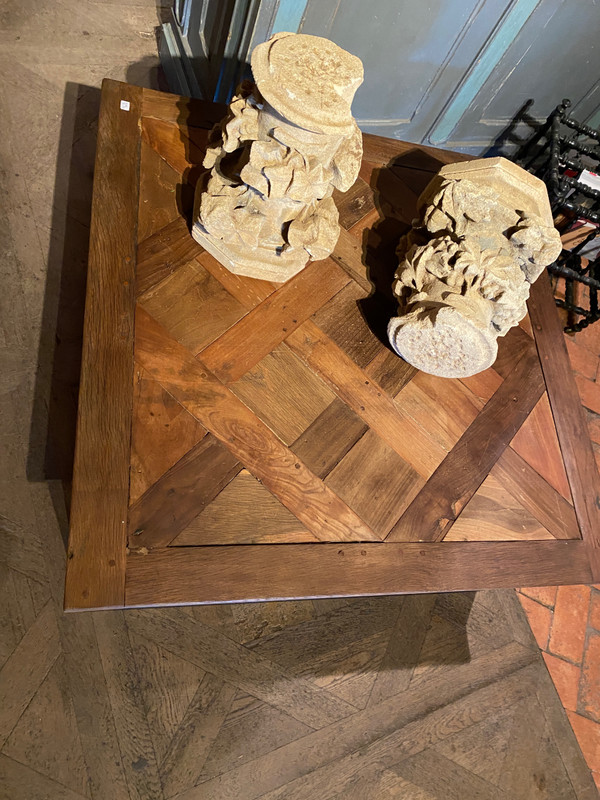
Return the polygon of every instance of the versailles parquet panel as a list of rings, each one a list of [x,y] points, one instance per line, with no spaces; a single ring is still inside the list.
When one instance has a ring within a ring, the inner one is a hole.
[[[462,380],[439,379],[416,371],[389,351],[384,326],[393,310],[390,287],[396,264],[394,246],[414,215],[417,195],[441,163],[463,156],[365,135],[362,175],[348,193],[335,195],[343,231],[332,257],[311,264],[283,285],[232,275],[190,238],[188,226],[208,128],[223,112],[217,106],[107,82],[100,125],[99,178],[92,232],[92,272],[84,362],[67,587],[67,609],[463,589],[590,580],[595,569],[599,508],[593,498],[596,469],[588,440],[568,419],[581,410],[566,403],[574,389],[549,290],[542,278],[533,288],[529,317],[500,341],[498,360],[487,372]],[[124,138],[118,100],[124,91],[132,99]],[[118,168],[125,155],[140,167],[137,182]],[[122,267],[110,285],[110,262],[117,257]],[[106,475],[93,471],[100,450]],[[108,241],[107,224],[121,231]],[[98,538],[90,539],[90,524],[98,529]]]

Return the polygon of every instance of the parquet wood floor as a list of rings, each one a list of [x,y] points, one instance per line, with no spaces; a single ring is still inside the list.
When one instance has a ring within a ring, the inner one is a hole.
[[[30,419],[35,389],[42,411],[50,405],[51,344],[75,354],[81,347],[77,325],[56,335],[57,288],[62,274],[72,309],[80,309],[95,142],[98,84],[103,75],[145,83],[156,63],[154,2],[120,3],[66,0],[46,0],[7,9],[1,56],[0,183],[7,199],[0,235],[3,275],[0,297],[0,448],[0,799],[5,800],[146,800],[211,791],[210,797],[304,796],[340,800],[527,798],[596,800],[595,789],[511,591],[478,593],[467,619],[471,595],[219,606],[206,609],[63,615],[65,552],[61,529],[67,524],[57,481],[41,482],[28,471],[43,455],[45,440]],[[192,446],[199,429],[176,420],[183,443]],[[72,410],[76,392],[73,380],[62,387]],[[80,94],[64,93],[66,80],[82,83]],[[317,705],[309,702],[321,693],[328,699]],[[381,361],[378,380],[384,380],[387,366]],[[66,438],[53,415],[54,433]],[[390,374],[386,381],[400,385],[401,377]],[[189,787],[201,776],[204,790]],[[324,785],[313,792],[308,780]]]
[[[344,600],[298,601],[57,616],[53,602],[23,591],[24,574],[11,570],[10,588],[3,597],[19,605],[23,627],[11,650],[4,635],[4,663],[0,676],[0,796],[12,800],[74,800],[78,798],[214,800],[325,800],[401,798],[405,800],[528,800],[532,798],[595,799],[595,789],[514,593],[486,592]]]

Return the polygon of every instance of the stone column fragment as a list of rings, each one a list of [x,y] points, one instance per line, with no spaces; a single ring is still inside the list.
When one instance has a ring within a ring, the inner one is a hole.
[[[330,256],[339,236],[338,213],[331,195],[334,188],[346,192],[357,178],[362,156],[362,136],[349,110],[355,91],[364,79],[361,61],[325,38],[300,34],[280,33],[255,48],[250,59],[255,83],[244,82],[231,102],[226,118],[213,130],[203,165],[211,170],[197,188],[193,237],[233,273],[279,282],[286,281],[304,267],[309,259],[316,260]]]
[[[465,377],[483,371],[494,363],[497,355],[497,340],[525,316],[530,285],[561,252],[560,236],[554,227],[546,187],[542,181],[504,158],[491,158],[445,165],[425,189],[418,202],[418,215],[409,234],[402,238],[397,251],[400,261],[393,288],[399,302],[399,315],[388,324],[388,336],[393,349],[409,363],[426,372],[443,377]]]

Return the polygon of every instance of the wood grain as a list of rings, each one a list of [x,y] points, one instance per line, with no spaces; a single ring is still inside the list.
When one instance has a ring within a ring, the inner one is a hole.
[[[587,548],[594,580],[600,580],[600,507],[599,476],[587,429],[584,413],[580,403],[559,321],[548,280],[543,275],[532,287],[528,307],[552,410],[555,425],[581,533]]]
[[[183,128],[192,128],[209,129],[223,118],[228,107],[224,104],[210,102],[198,99],[193,100],[174,94],[148,89],[144,89],[142,111],[143,117],[153,117],[165,122],[178,125]]]
[[[242,322],[202,351],[200,355],[202,361],[222,382],[229,383],[237,380],[281,342],[328,300],[346,285],[349,279],[330,258],[320,262],[313,262],[247,314]]]
[[[380,437],[372,430],[368,430],[326,478],[326,483],[383,539],[425,483],[424,480]]]
[[[390,350],[386,350],[379,353],[368,365],[365,370],[366,374],[382,387],[391,397],[396,397],[402,388],[408,384],[417,373],[416,368],[406,362]]]
[[[229,712],[236,693],[236,687],[207,672],[204,677],[187,709],[183,720],[171,742],[161,765],[162,781],[166,796],[170,797],[193,786],[197,783],[209,752]],[[201,736],[196,736],[196,731],[202,731]]]
[[[472,393],[457,380],[447,379],[443,380],[418,371],[412,379],[399,393],[396,398],[396,404],[404,413],[409,415],[422,429],[426,430],[431,440],[446,451],[450,451],[468,427],[478,415],[481,409],[481,403]]]
[[[132,423],[130,485],[129,498],[130,504],[134,502],[197,443],[206,433],[205,429],[170,395],[157,383],[146,375],[142,368],[136,367],[134,373],[133,419]]]
[[[314,728],[324,727],[346,716],[354,710],[352,705],[335,696],[325,689],[317,689],[309,679],[296,678],[294,692],[285,691],[286,672],[275,663],[234,642],[222,633],[198,622],[189,617],[185,618],[170,611],[159,618],[146,610],[131,613],[129,624],[137,633],[155,641],[166,650],[186,658],[209,673],[219,673],[224,679],[283,711],[292,717]],[[185,553],[182,548],[170,548],[168,552]],[[206,548],[197,548],[192,552],[203,552]]]
[[[308,320],[300,328],[286,338],[286,344],[310,365],[331,387],[336,394],[362,419],[390,445],[419,475],[428,478],[444,456],[444,451],[434,445],[422,428],[399,408],[376,382],[370,378],[327,337],[320,330],[312,321]]]
[[[568,502],[572,502],[569,486],[547,393],[545,391],[527,419],[516,434],[511,444],[512,448],[526,461]]]
[[[378,166],[386,166],[394,159],[401,157],[400,164],[404,167],[428,172],[435,173],[445,164],[472,159],[473,156],[437,148],[414,144],[371,134],[363,134],[363,156],[364,160]]]
[[[539,399],[545,387],[536,352],[531,350],[520,361],[440,465],[426,485],[394,527],[387,538],[391,541],[441,541],[476,491]]]
[[[174,220],[147,238],[141,240],[138,246],[136,273],[136,297],[144,293],[204,252],[202,247],[192,239],[185,221],[179,214]]]
[[[187,171],[200,168],[205,155],[208,131],[197,131],[193,142],[188,138],[180,127],[175,124],[160,119],[149,117],[142,117],[141,124],[141,130],[142,140],[155,150],[162,159],[181,175],[185,176]],[[198,142],[201,135],[204,142]]]
[[[94,624],[102,667],[107,679],[108,690],[115,723],[116,732],[129,791],[133,796],[150,800],[162,800],[163,795],[156,756],[150,734],[148,719],[143,712],[136,666],[133,655],[127,627],[122,612],[117,618],[109,612],[101,612],[94,615]]]
[[[171,393],[257,477],[263,482],[300,521],[321,540],[375,540],[377,536],[297,458],[235,395],[207,371],[206,367],[167,334],[165,330],[141,308],[136,315],[136,356],[139,362]]]
[[[341,401],[337,397],[314,421],[293,444],[291,448],[298,457],[320,478],[324,478],[346,454],[367,430],[369,426]]]
[[[168,545],[219,493],[235,476],[242,467],[237,458],[209,433],[190,450],[158,481],[130,507],[128,526],[129,548],[149,548]]]
[[[181,215],[176,188],[181,179],[180,175],[166,162],[157,154],[147,142],[142,141],[140,147],[140,191],[138,215],[138,235],[140,242],[155,234],[163,228],[179,219]]]
[[[255,478],[246,470],[242,470],[199,515],[194,518],[172,543],[173,546],[194,546],[224,544],[241,544],[315,542],[320,541],[312,534]]]
[[[59,655],[60,650],[53,604],[49,601],[21,640],[0,672],[0,747],[3,747],[9,735]]]
[[[142,90],[112,81],[104,81],[98,137],[98,155],[95,168],[82,366],[65,595],[65,608],[122,606],[125,574],[125,524],[127,513],[133,358],[133,291],[135,272],[139,153],[139,124]],[[119,104],[123,98],[130,102],[130,112],[120,111]]]
[[[502,453],[491,472],[519,503],[531,513],[556,539],[573,539],[580,538],[579,528],[573,507],[557,492],[523,459],[509,446]]]
[[[150,289],[139,298],[138,302],[178,340],[193,352],[197,353],[220,336],[245,315],[246,309],[205,269],[196,260],[192,260],[167,277],[159,284]],[[210,313],[206,313],[206,307],[210,307]]]
[[[331,389],[310,370],[285,344],[281,344],[270,352],[241,378],[230,386],[231,390],[288,445],[295,441],[333,401],[335,396]]]
[[[339,292],[314,315],[311,320],[359,366],[363,368],[381,354],[389,351],[387,342],[382,341],[386,331],[381,330],[379,337],[373,330],[373,322],[368,323],[362,306],[365,300],[365,291],[352,280],[348,285]],[[384,302],[371,302],[370,320],[376,316],[383,321],[387,317]]]
[[[344,229],[348,230],[360,220],[368,214],[375,208],[373,200],[373,192],[368,183],[359,177],[350,189],[344,193],[334,190],[333,197],[339,212],[339,223]]]
[[[553,536],[528,510],[524,508],[493,474],[489,474],[475,493],[445,537],[447,541],[532,540],[551,540]]]
[[[355,235],[341,228],[338,240],[330,258],[334,261],[368,294],[372,291],[373,285],[369,278],[369,270],[363,259],[363,250],[362,245]]]
[[[264,300],[278,288],[277,284],[262,280],[234,274],[220,264],[209,252],[205,251],[198,257],[198,261],[227,291],[231,295],[247,309],[250,310]]]
[[[575,513],[555,489],[568,494],[546,402],[543,398],[523,425],[528,405],[544,387],[531,338],[522,327],[503,338],[495,369],[463,381],[446,381],[419,373],[393,354],[386,344],[385,322],[393,312],[389,296],[394,246],[422,190],[441,163],[459,160],[464,156],[365,135],[366,158],[359,180],[345,195],[335,194],[343,227],[332,258],[313,263],[283,286],[231,274],[191,239],[188,226],[193,185],[215,111],[204,104],[144,91],[133,140],[143,151],[138,209],[137,266],[135,293],[139,299],[136,346],[142,378],[133,404],[130,384],[124,401],[135,407],[118,441],[123,447],[131,433],[130,560],[153,557],[164,549],[221,551],[226,580],[245,579],[232,571],[246,548],[310,548],[354,539],[368,553],[390,529],[397,532],[412,517],[407,538],[437,538],[467,509],[453,537],[485,540],[553,536],[557,565],[562,546],[581,545]],[[339,692],[363,704],[371,688],[364,675],[354,674]],[[538,551],[523,550],[522,563],[510,562],[522,583],[522,569],[531,570]],[[443,545],[479,546],[485,561],[490,541],[448,542]],[[373,640],[366,649],[366,664],[379,657],[381,642]],[[490,562],[482,576],[500,568]],[[117,120],[131,124],[131,112]],[[87,567],[95,569],[93,548]],[[506,447],[512,431],[514,449]]]
[[[434,585],[441,591],[457,591],[525,585],[552,585],[590,582],[591,575],[585,543],[576,541],[519,542],[440,542],[427,544],[395,542],[368,545],[357,543],[334,544],[254,545],[236,547],[168,548],[155,551],[148,556],[132,555],[128,571],[126,601],[129,606],[160,605],[295,598],[401,594],[427,591]]]

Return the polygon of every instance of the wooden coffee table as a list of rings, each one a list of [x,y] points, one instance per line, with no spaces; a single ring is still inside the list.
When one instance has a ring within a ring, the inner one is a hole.
[[[390,291],[397,239],[415,214],[416,197],[442,163],[461,159],[461,155],[365,134],[363,169],[353,189],[337,198],[343,230],[332,258],[312,263],[283,286],[232,275],[191,239],[188,228],[192,198],[209,130],[224,108],[106,80],[103,89],[95,178],[82,374],[65,601],[68,610],[291,598],[390,594],[600,581],[600,506],[596,468],[549,285],[544,275],[533,287],[528,317],[502,340],[494,368],[466,380],[440,379],[418,372],[393,354],[386,344],[385,326],[394,309]]]

